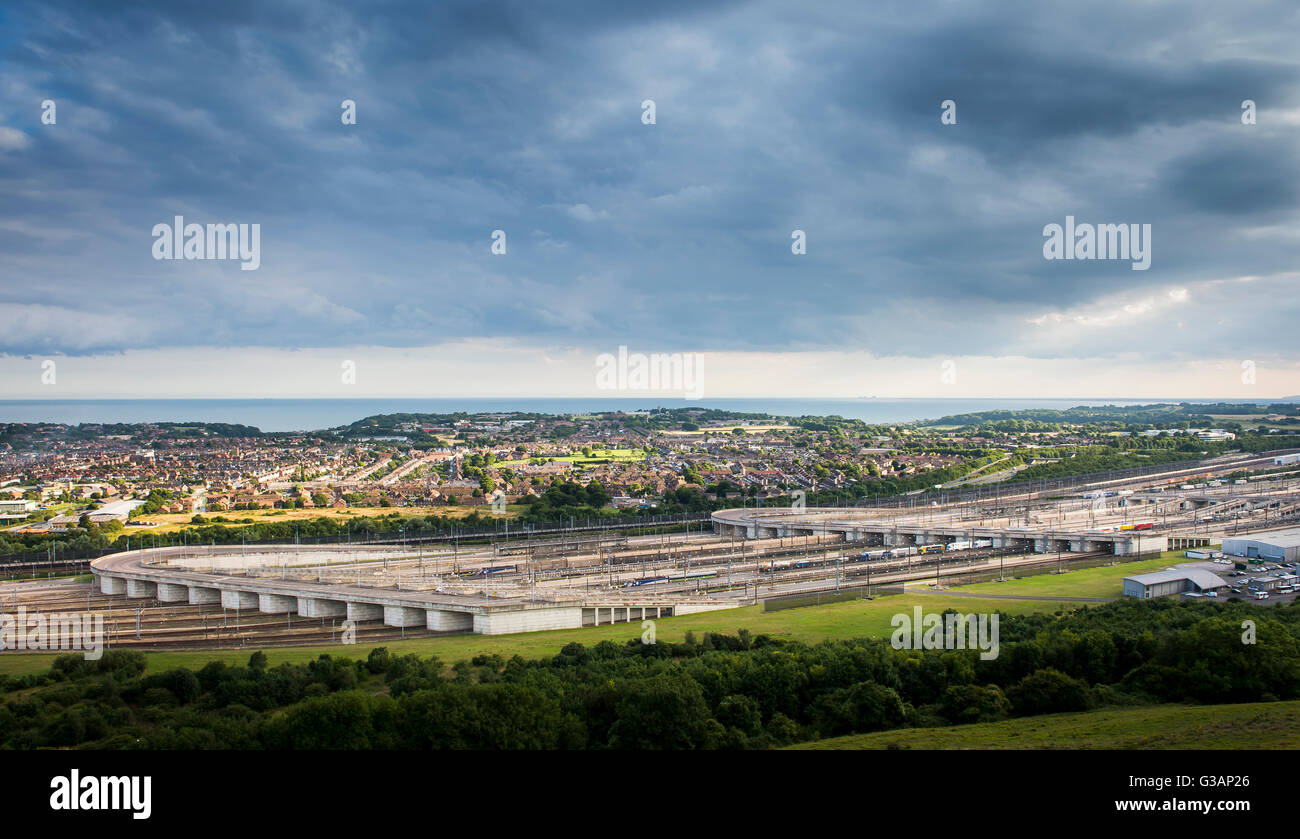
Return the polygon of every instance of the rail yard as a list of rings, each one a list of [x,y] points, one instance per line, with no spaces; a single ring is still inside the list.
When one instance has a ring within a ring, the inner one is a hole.
[[[95,612],[103,616],[107,645],[153,649],[293,645],[347,639],[364,642],[447,632],[502,632],[626,621],[741,605],[792,594],[856,589],[867,594],[915,580],[942,586],[951,579],[989,579],[1156,554],[1168,547],[1196,547],[1220,541],[1224,535],[1282,524],[1300,515],[1300,478],[1292,471],[1229,481],[1219,476],[1263,465],[1263,458],[1224,458],[1194,470],[1083,484],[1071,490],[1007,487],[951,498],[929,495],[887,505],[828,508],[736,508],[715,513],[708,524],[633,535],[615,528],[545,535],[524,532],[467,542],[417,541],[310,546],[256,545],[159,548],[115,554],[92,562],[94,582],[57,578],[0,583],[0,610],[42,613]]]

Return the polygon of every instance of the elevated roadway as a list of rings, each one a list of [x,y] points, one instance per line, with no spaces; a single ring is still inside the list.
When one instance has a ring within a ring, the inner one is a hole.
[[[628,598],[626,602],[611,602],[607,595],[589,602],[582,599],[539,601],[521,597],[495,597],[293,579],[249,576],[194,569],[206,558],[213,570],[232,558],[246,559],[238,547],[175,547],[122,552],[91,561],[91,569],[102,594],[199,605],[215,605],[270,614],[294,613],[304,617],[337,617],[355,621],[381,621],[391,627],[423,627],[431,630],[497,634],[577,627],[668,616],[735,607],[734,603],[698,598],[663,597],[661,601],[649,601],[644,597]],[[336,546],[296,546],[276,549],[300,561],[304,553],[338,552]]]
[[[1166,550],[1166,536],[1146,530],[1118,530],[1123,524],[1087,528],[1066,519],[1059,524],[1035,523],[1025,526],[976,524],[961,521],[953,511],[932,512],[923,508],[908,516],[890,516],[884,511],[859,508],[741,508],[715,512],[711,518],[716,533],[722,535],[752,539],[830,534],[838,534],[848,541],[858,541],[890,547],[943,544],[958,540],[990,540],[994,549],[1006,548],[1027,552],[1107,552],[1119,557]]]

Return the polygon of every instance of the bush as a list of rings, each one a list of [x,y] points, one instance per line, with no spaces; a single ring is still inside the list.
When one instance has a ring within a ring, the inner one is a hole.
[[[96,668],[97,672],[110,674],[115,678],[122,680],[134,678],[143,674],[146,669],[146,660],[144,654],[136,651],[109,650],[103,653],[102,657],[98,660]]]
[[[387,672],[391,662],[391,656],[386,647],[378,647],[372,649],[367,658],[366,666],[369,672],[373,674],[378,674]]]
[[[201,692],[200,682],[192,671],[180,668],[176,668],[157,675],[149,676],[142,680],[141,686],[145,691],[146,697],[152,690],[159,689],[164,690],[172,696],[178,704],[188,704],[197,699]],[[159,704],[153,701],[145,704]]]
[[[1028,715],[1087,710],[1094,707],[1095,700],[1087,684],[1050,667],[1036,671],[1023,679],[1006,692],[1015,715]]]
[[[1011,705],[1000,688],[995,685],[984,687],[973,685],[954,685],[947,688],[942,699],[940,712],[950,724],[961,724],[994,721],[1005,718],[1011,710]]]
[[[752,736],[760,733],[762,721],[760,712],[756,702],[748,696],[742,695],[730,695],[723,699],[718,707],[716,718],[724,727],[737,729],[747,735]]]
[[[823,736],[833,736],[899,726],[906,717],[908,710],[895,690],[872,682],[860,682],[849,687],[836,690],[819,698],[813,711],[813,724]]]
[[[627,682],[622,687],[622,696],[617,705],[617,718],[610,730],[609,743],[611,748],[645,750],[710,748],[718,734],[718,725],[711,715],[697,683],[686,676],[659,675],[651,678]]]

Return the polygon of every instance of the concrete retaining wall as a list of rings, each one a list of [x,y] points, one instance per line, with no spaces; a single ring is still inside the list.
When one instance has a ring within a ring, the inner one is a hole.
[[[259,603],[258,595],[254,592],[222,590],[220,603],[224,607],[245,610],[257,609]]]
[[[736,603],[683,603],[673,604],[672,608],[674,615],[682,615],[726,609],[738,608],[742,604],[738,602]]]
[[[434,609],[426,609],[426,628],[435,631],[468,631],[474,628],[474,616],[469,613],[457,612]]]
[[[299,597],[297,601],[297,611],[300,616],[307,617],[340,617],[347,615],[347,604],[342,601],[317,598]]]
[[[195,586],[189,587],[189,604],[194,605],[215,604],[221,602],[221,591],[215,588],[207,588]]]
[[[144,598],[156,596],[157,586],[155,582],[146,580],[138,580],[128,579],[126,589],[128,598]]]
[[[273,594],[258,594],[258,610],[263,613],[272,614],[278,614],[292,612],[297,610],[297,598],[292,596]]]
[[[117,577],[110,577],[106,575],[99,575],[99,582],[101,593],[108,595],[119,595],[126,593],[126,579]]]
[[[356,621],[377,620],[384,618],[384,607],[377,604],[354,602],[347,602],[346,615],[348,620]]]
[[[185,585],[166,583],[157,583],[157,599],[161,602],[188,602],[189,598],[189,587]]]
[[[426,622],[426,609],[397,606],[383,606],[383,623],[388,626],[403,627],[424,626]]]
[[[549,608],[498,612],[486,614],[477,614],[473,616],[473,629],[475,633],[491,635],[556,629],[577,628],[582,626],[582,607],[577,607]]]

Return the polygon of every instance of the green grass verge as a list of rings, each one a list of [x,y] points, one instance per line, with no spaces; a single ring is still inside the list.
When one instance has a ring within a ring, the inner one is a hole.
[[[1200,706],[1166,705],[1102,709],[1088,712],[1046,715],[989,723],[926,729],[903,729],[819,740],[790,748],[808,750],[908,748],[956,750],[963,749],[1300,749],[1300,701]]]
[[[952,591],[985,594],[1049,597],[1102,597],[1119,598],[1122,593],[1122,581],[1124,577],[1160,570],[1179,562],[1190,562],[1180,550],[1166,552],[1159,558],[1126,562],[1115,565],[1068,571],[1064,574],[1047,573],[1001,582],[989,582],[953,587]],[[1014,569],[1007,572],[1009,577],[1014,574]]]

